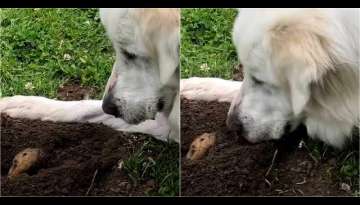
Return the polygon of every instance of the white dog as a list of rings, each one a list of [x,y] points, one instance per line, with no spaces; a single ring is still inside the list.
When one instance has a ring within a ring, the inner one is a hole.
[[[305,124],[310,137],[319,139],[335,147],[341,148],[352,133],[352,129],[359,126],[359,56],[360,22],[359,9],[241,9],[234,24],[233,39],[239,58],[244,68],[244,82],[228,82],[220,79],[206,78],[202,79],[196,78],[185,79],[181,81],[180,93],[189,99],[198,99],[232,101],[227,120],[228,127],[232,129],[241,129],[249,142],[257,142],[270,139],[278,139],[287,132],[294,130],[301,123]]]
[[[106,86],[103,100],[61,101],[54,100],[42,97],[30,96],[21,96],[7,97],[0,100],[0,111],[14,117],[66,122],[85,122],[102,123],[120,131],[146,133],[165,141],[170,139],[179,143],[179,75],[180,13],[179,9],[100,9],[100,17],[116,52],[116,59],[109,79]]]

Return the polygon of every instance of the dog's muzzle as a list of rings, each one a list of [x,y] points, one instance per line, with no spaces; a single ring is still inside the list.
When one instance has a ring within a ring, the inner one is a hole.
[[[103,111],[107,114],[112,115],[118,118],[122,118],[126,122],[130,124],[137,124],[142,122],[146,120],[154,120],[157,112],[161,112],[164,108],[166,103],[164,99],[160,98],[155,104],[146,104],[146,102],[138,103],[133,103],[119,100],[116,104],[114,97],[110,94],[106,94],[104,98],[102,103],[102,107]]]
[[[229,113],[226,120],[226,124],[228,129],[232,131],[237,131],[242,128],[242,126],[240,121],[235,114]]]

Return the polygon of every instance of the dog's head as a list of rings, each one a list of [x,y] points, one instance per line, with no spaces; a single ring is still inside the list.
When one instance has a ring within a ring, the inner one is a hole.
[[[251,142],[258,142],[263,140],[278,139],[289,131],[294,130],[300,123],[307,108],[311,95],[312,86],[320,81],[325,72],[331,68],[333,59],[329,53],[329,40],[326,36],[326,22],[321,13],[309,10],[305,13],[294,10],[284,10],[272,11],[268,10],[256,11],[243,9],[239,14],[235,23],[233,33],[233,41],[236,47],[239,59],[244,66],[244,79],[241,90],[233,101],[228,114],[227,125],[233,129],[240,129],[244,132],[244,136]]]
[[[162,112],[169,113],[173,104],[173,100],[179,86],[179,29],[180,21],[178,9],[100,9],[101,20],[114,47],[116,54],[116,58],[111,75],[107,83],[103,100],[103,109],[105,113],[122,118],[127,122],[131,124],[136,124],[148,119],[154,119],[157,112]]]

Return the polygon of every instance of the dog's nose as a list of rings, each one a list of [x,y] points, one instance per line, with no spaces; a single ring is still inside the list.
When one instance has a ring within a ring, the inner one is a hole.
[[[119,112],[117,107],[115,106],[117,105],[111,104],[104,104],[103,102],[102,108],[104,112],[104,113],[112,115],[116,117],[121,117],[120,112]]]
[[[102,107],[102,108],[104,112],[104,113],[112,115],[116,117],[122,117],[121,113],[117,106],[113,102],[112,103],[113,99],[111,95],[106,95],[103,100]]]
[[[239,120],[236,115],[235,115],[231,113],[229,113],[226,120],[226,124],[229,130],[236,131],[240,129],[241,128],[241,124]]]
[[[232,132],[236,133],[237,139],[237,141],[241,144],[245,145],[247,144],[251,144],[255,143],[252,139],[248,138],[248,133],[245,129],[243,125],[240,120],[235,116],[237,115],[228,115],[226,122],[226,124],[229,130]]]

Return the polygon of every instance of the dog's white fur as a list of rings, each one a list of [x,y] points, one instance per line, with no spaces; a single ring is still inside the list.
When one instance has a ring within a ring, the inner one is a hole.
[[[359,126],[359,48],[360,30],[359,9],[241,9],[234,24],[233,39],[240,61],[244,67],[244,80],[238,93],[230,92],[226,99],[233,99],[228,115],[227,123],[230,128],[237,128],[241,126],[246,133],[247,139],[252,142],[270,139],[279,139],[283,134],[288,123],[294,130],[299,123],[305,123],[310,137],[319,139],[330,145],[341,148],[349,137],[354,126]],[[209,79],[202,85],[192,83],[191,79],[181,80],[181,91],[186,87],[185,97],[192,98],[199,90],[217,90],[220,95],[222,88],[216,84],[217,79]],[[217,94],[211,93],[202,93],[196,97],[206,99]],[[216,89],[210,87],[216,85]],[[224,88],[228,89],[226,83]]]
[[[37,96],[18,96],[2,98],[0,102],[0,111],[14,117],[47,120],[58,122],[81,122],[102,123],[120,131],[147,133],[163,141],[171,140],[179,142],[179,116],[180,112],[179,93],[179,44],[180,14],[179,9],[100,9],[101,20],[104,25],[108,35],[112,42],[116,53],[116,58],[111,75],[105,88],[104,97],[110,93],[116,103],[124,103],[115,105],[122,107],[123,119],[106,114],[101,107],[108,102],[95,100],[69,101],[59,101]],[[164,110],[157,111],[157,102],[161,97],[164,101]],[[131,119],[141,115],[140,123],[136,125],[130,124]],[[124,51],[136,56],[134,59],[126,59]]]

